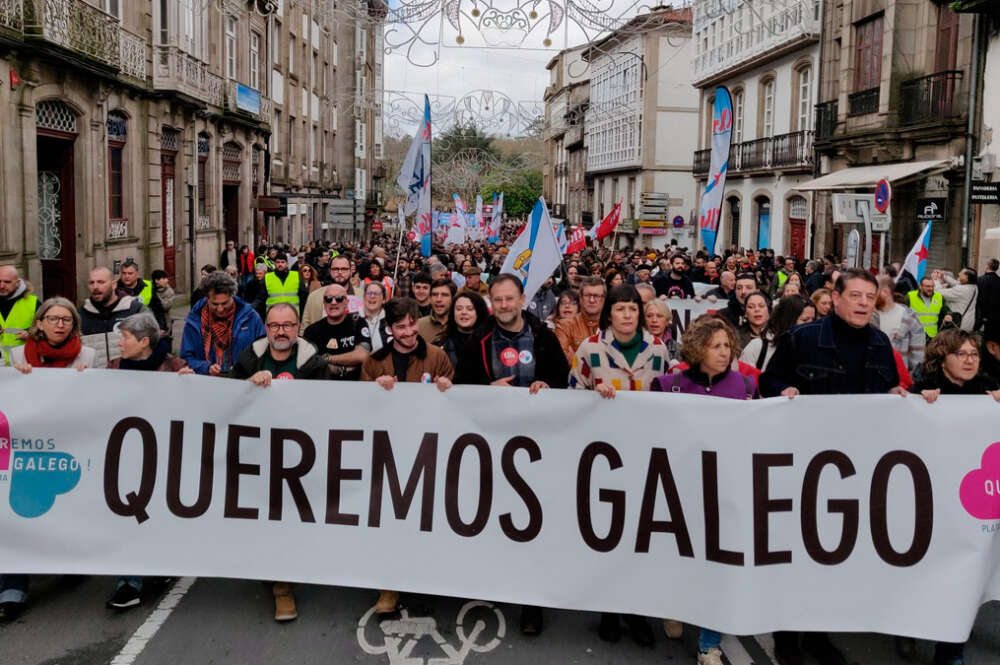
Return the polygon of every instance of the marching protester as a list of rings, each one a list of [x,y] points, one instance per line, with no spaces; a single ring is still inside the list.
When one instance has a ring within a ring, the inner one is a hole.
[[[940,293],[936,292],[935,280],[929,276],[925,276],[919,283],[918,288],[907,293],[909,307],[917,316],[923,327],[928,340],[932,339],[944,325],[952,324],[951,312]]]
[[[935,286],[935,292],[940,294],[951,313],[953,324],[966,331],[972,331],[975,326],[975,316],[978,291],[976,271],[967,267],[959,271],[958,279],[943,271],[937,269],[931,273]]]
[[[733,297],[736,284],[736,275],[732,272],[727,270],[722,272],[719,277],[718,284],[716,287],[708,291],[705,295],[706,299],[712,302],[723,300],[727,301]]]
[[[743,321],[738,330],[741,342],[741,346],[745,346],[752,339],[758,338],[763,334],[768,322],[771,312],[771,300],[764,294],[758,291],[747,295],[744,302],[744,312]]]
[[[677,369],[654,378],[650,390],[657,392],[673,392],[736,399],[753,399],[757,392],[757,386],[754,379],[731,370],[740,350],[739,341],[735,332],[725,319],[703,314],[685,331],[679,353],[689,368],[683,370]],[[697,665],[722,665],[721,633],[702,627],[699,631]],[[665,630],[670,632],[665,623]]]
[[[894,348],[900,355],[908,371],[912,373],[923,364],[926,337],[923,326],[913,310],[895,301],[894,284],[889,276],[879,276],[878,281],[879,289],[876,307],[872,317],[872,325],[877,327],[889,337]]]
[[[454,370],[444,351],[426,342],[418,331],[418,314],[416,302],[408,298],[398,298],[390,301],[386,308],[386,319],[392,340],[370,356],[362,365],[361,381],[374,381],[387,391],[392,390],[397,382],[422,383],[434,383],[442,393],[451,387]],[[375,614],[384,615],[395,612],[399,603],[399,591],[382,589],[375,606]]]
[[[613,288],[606,297],[601,316],[599,332],[581,342],[573,358],[569,381],[570,388],[596,391],[604,399],[613,399],[617,391],[649,390],[653,380],[668,368],[670,360],[669,352],[663,341],[646,330],[643,306],[640,296],[633,286],[628,285]],[[635,642],[641,646],[651,647],[654,642],[653,632],[646,620],[639,616],[602,613],[599,630],[600,639],[610,642],[618,642],[621,636],[621,618],[625,621]]]
[[[80,338],[81,317],[71,302],[64,298],[57,296],[46,300],[38,307],[33,324],[23,345],[14,347],[9,351],[11,364],[21,373],[28,374],[35,368],[71,368],[81,370],[93,366],[96,353],[94,349],[83,345]]]
[[[565,289],[558,296],[555,310],[545,322],[554,330],[562,323],[564,325],[568,324],[570,319],[574,318],[580,313],[581,307],[579,292],[575,289]]]
[[[761,396],[768,397],[781,395],[791,399],[798,395],[863,394],[893,393],[906,396],[906,391],[902,388],[890,340],[882,331],[870,324],[877,299],[878,284],[874,276],[862,269],[852,268],[840,273],[835,285],[832,312],[829,316],[792,329],[780,338],[774,354],[760,380]],[[810,653],[822,665],[845,665],[847,661],[825,633],[806,633],[800,643],[799,634],[794,632],[776,632],[775,637],[775,652],[780,665],[797,665],[802,662],[802,652]]]
[[[478,293],[460,291],[453,301],[449,317],[445,339],[442,347],[454,367],[457,367],[458,356],[470,338],[477,326],[484,324],[489,317],[489,311],[485,301]]]
[[[790,295],[781,298],[769,318],[763,333],[750,339],[744,347],[739,357],[740,361],[752,365],[763,372],[773,355],[777,342],[786,331],[796,326],[811,322],[816,318],[816,312],[813,303],[797,295]]]
[[[29,331],[34,321],[39,299],[32,294],[28,284],[21,277],[14,266],[0,266],[0,355],[0,366],[9,365],[9,351],[22,345],[29,338]]]
[[[379,351],[391,338],[385,318],[384,305],[386,301],[386,288],[381,282],[373,281],[364,285],[362,311],[363,317],[370,336],[372,351]]]
[[[588,276],[581,279],[580,297],[581,311],[577,316],[567,321],[562,321],[556,328],[555,333],[566,358],[567,363],[571,362],[573,356],[581,341],[596,333],[599,329],[600,316],[603,309],[607,288],[605,282],[599,277]]]
[[[372,350],[371,334],[365,321],[358,313],[348,313],[348,296],[345,288],[339,284],[332,284],[322,289],[324,307],[326,316],[305,329],[302,336],[313,344],[328,360],[330,377],[337,380],[358,380],[360,376],[360,369]]]
[[[114,286],[113,274],[109,268],[99,267],[90,271],[88,281],[90,295],[79,309],[79,315],[81,319],[81,334],[86,335],[114,332],[121,321],[141,311],[144,305],[134,296],[119,296]]]
[[[267,294],[265,280],[268,270],[266,264],[260,262],[255,264],[253,269],[252,278],[247,281],[244,287],[244,299],[258,315],[262,321],[266,311],[265,304]]]
[[[206,277],[201,286],[206,296],[192,307],[185,320],[179,357],[195,372],[202,375],[221,376],[229,372],[242,352],[267,333],[259,316],[251,306],[236,296],[237,285],[234,279],[224,272],[216,271]]]
[[[420,317],[429,316],[432,310],[430,298],[432,281],[430,275],[424,271],[413,275],[410,288],[412,293],[412,297],[417,304]]]
[[[739,329],[744,323],[744,319],[745,315],[744,306],[747,296],[756,291],[757,291],[757,280],[753,273],[748,272],[744,272],[737,275],[734,290],[725,309],[721,310],[723,315],[735,329]]]
[[[983,275],[977,280],[978,294],[976,306],[976,318],[975,329],[985,329],[991,321],[1000,321],[1000,275],[998,271],[1000,267],[1000,259],[992,258],[987,262]]]
[[[339,255],[330,260],[327,276],[326,285],[337,284],[344,288],[346,295],[351,296],[355,295],[354,288],[351,283],[352,263],[346,255]],[[321,288],[311,292],[307,298],[302,317],[303,330],[313,323],[324,318],[324,292]]]
[[[439,278],[432,283],[430,291],[431,313],[419,319],[418,326],[421,336],[427,344],[441,346],[444,342],[448,324],[452,301],[458,289],[453,281],[443,278]]]
[[[481,296],[488,295],[488,288],[486,284],[481,281],[482,271],[478,266],[470,264],[463,269],[462,273],[466,280],[459,292],[474,292]]]
[[[310,294],[318,289],[323,288],[321,283],[316,275],[316,270],[311,264],[304,262],[300,262],[297,267],[300,277],[301,282]]]
[[[687,275],[688,269],[688,260],[683,254],[677,253],[670,258],[670,270],[658,273],[653,281],[653,285],[656,290],[656,295],[661,296],[683,298],[693,298],[695,294],[691,278]]]
[[[155,315],[161,326],[161,330],[165,328],[166,313],[158,297],[152,280],[145,280],[140,277],[139,266],[134,260],[128,259],[121,265],[119,279],[115,285],[115,289],[119,297],[132,296],[136,298]]]
[[[831,311],[833,304],[831,291],[825,288],[821,287],[812,291],[810,298],[816,308],[817,319],[827,316]]]
[[[265,306],[268,311],[274,304],[285,303],[293,305],[297,311],[302,311],[309,295],[308,287],[301,282],[298,272],[290,269],[287,254],[281,252],[274,255],[274,270],[266,274],[264,278],[264,286],[266,295]]]
[[[501,387],[527,387],[532,394],[547,388],[566,388],[568,384],[569,365],[555,334],[538,319],[524,310],[526,301],[521,280],[503,272],[491,281],[489,294],[494,314],[479,327],[459,355],[455,378],[455,384],[491,385]],[[527,635],[538,635],[543,629],[543,613],[540,607],[523,606],[521,614],[521,632]],[[598,278],[597,282],[602,290],[602,306],[604,282]]]
[[[669,345],[671,338],[671,327],[673,318],[673,314],[669,306],[666,301],[662,299],[654,298],[643,305],[645,323],[644,328],[652,335],[659,338]]]

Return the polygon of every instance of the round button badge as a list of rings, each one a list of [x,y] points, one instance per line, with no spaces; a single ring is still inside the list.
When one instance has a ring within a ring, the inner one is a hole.
[[[512,348],[506,348],[501,352],[500,357],[502,364],[506,367],[513,367],[518,363],[519,357],[518,352]]]

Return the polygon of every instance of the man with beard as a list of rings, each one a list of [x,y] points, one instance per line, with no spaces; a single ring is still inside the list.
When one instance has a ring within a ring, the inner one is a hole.
[[[273,380],[324,380],[330,378],[326,358],[320,354],[312,343],[298,336],[299,326],[298,310],[292,304],[283,302],[270,306],[266,314],[266,336],[257,340],[240,354],[228,377],[247,380],[253,384],[262,387],[269,387]],[[283,622],[297,619],[297,610],[291,582],[275,582],[272,588],[275,604],[274,621]]]
[[[114,332],[119,322],[143,309],[143,305],[137,298],[127,295],[119,296],[111,270],[105,267],[98,267],[90,271],[88,281],[90,295],[79,309],[81,320],[81,334],[85,335]]]
[[[120,278],[115,286],[116,291],[119,297],[132,296],[138,299],[141,304],[149,308],[156,318],[162,330],[166,330],[166,312],[156,293],[155,286],[151,280],[144,280],[139,277],[139,265],[134,261],[129,259],[122,264],[120,271]]]
[[[327,357],[331,378],[339,380],[357,380],[360,376],[360,369],[372,350],[371,334],[363,318],[358,313],[349,313],[346,290],[340,285],[333,284],[323,289],[323,299],[326,317],[305,328],[303,337],[314,344]]]
[[[29,336],[28,331],[33,324],[39,302],[37,297],[30,293],[28,286],[20,277],[17,270],[12,266],[0,266],[0,352],[0,366],[8,364],[8,349],[23,345]]]
[[[350,282],[352,271],[352,263],[347,255],[338,255],[330,261],[328,273],[330,280],[327,285],[335,284],[343,287],[347,296],[356,295]],[[321,289],[316,289],[306,298],[302,316],[302,325],[304,330],[317,321],[325,317],[323,297],[325,291]]]
[[[683,254],[677,253],[672,256],[669,271],[665,273],[661,272],[657,274],[653,281],[657,296],[688,298],[694,298],[695,292],[691,278],[687,276],[688,263]]]
[[[301,311],[309,296],[308,286],[300,280],[298,272],[290,269],[288,258],[286,254],[280,253],[275,256],[275,270],[265,275],[264,283],[266,292],[266,299],[265,304],[268,309],[274,305],[282,302],[293,305],[297,311]]]
[[[205,297],[193,306],[186,318],[179,356],[198,374],[216,376],[224,375],[232,368],[235,359],[257,339],[264,336],[266,332],[262,322],[254,308],[236,296],[237,285],[235,279],[223,271],[216,271],[206,277],[200,285]]]

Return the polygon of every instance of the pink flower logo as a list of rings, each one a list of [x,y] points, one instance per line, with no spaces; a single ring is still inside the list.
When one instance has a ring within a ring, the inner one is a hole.
[[[990,520],[1000,519],[1000,442],[995,442],[986,449],[982,457],[980,468],[971,471],[965,475],[960,485],[959,493],[961,502],[966,511],[972,516],[979,519]]]
[[[4,413],[0,411],[0,471],[4,471],[8,470],[10,466],[11,446],[10,425]]]

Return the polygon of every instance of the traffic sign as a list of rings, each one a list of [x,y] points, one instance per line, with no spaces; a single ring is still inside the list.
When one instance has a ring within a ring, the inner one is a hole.
[[[833,223],[849,223],[864,224],[864,216],[861,206],[867,206],[871,221],[873,232],[888,232],[891,225],[891,213],[879,213],[875,208],[875,196],[871,194],[856,194],[836,193],[832,195]]]
[[[675,228],[680,228],[684,226],[684,221],[685,221],[683,216],[678,215],[673,218],[672,223]]]
[[[885,213],[889,208],[891,197],[891,186],[887,179],[882,179],[877,184],[875,190],[875,209],[880,213]]]

